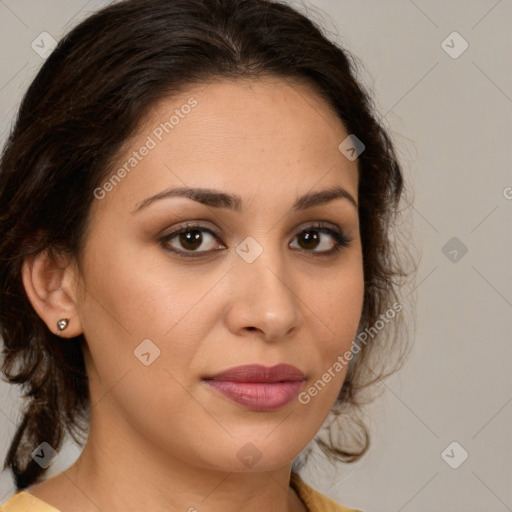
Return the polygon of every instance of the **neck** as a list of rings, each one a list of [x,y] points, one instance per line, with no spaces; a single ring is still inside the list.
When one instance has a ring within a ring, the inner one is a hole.
[[[140,510],[150,510],[161,512],[181,511],[196,512],[238,511],[253,512],[264,510],[275,512],[305,512],[306,508],[289,485],[291,470],[291,463],[276,469],[261,471],[232,472],[220,469],[199,466],[179,457],[174,457],[160,450],[147,439],[142,439],[135,431],[121,432],[101,423],[99,418],[92,413],[89,438],[79,458],[65,473],[73,496],[74,509],[78,499],[82,512],[105,510],[113,511]]]

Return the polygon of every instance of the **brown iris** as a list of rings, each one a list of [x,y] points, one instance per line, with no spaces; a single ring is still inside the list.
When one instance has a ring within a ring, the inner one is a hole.
[[[305,232],[301,233],[302,236],[299,235],[299,240],[301,239],[306,242],[300,246],[304,248],[305,249],[310,249],[316,247],[318,243],[319,239],[319,237],[318,232],[314,231],[303,231]]]
[[[194,229],[189,230],[179,234],[179,238],[180,242],[184,248],[192,250],[197,248],[201,245],[202,241],[202,235],[200,230]]]

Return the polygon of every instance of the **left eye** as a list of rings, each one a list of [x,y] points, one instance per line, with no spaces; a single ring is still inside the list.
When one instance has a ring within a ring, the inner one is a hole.
[[[296,236],[302,239],[303,243],[299,249],[310,251],[312,245],[316,249],[320,248],[319,250],[311,251],[323,254],[324,255],[339,251],[344,247],[348,247],[350,240],[343,232],[323,226],[311,226],[297,234]],[[325,242],[325,239],[331,237],[331,242]]]
[[[193,256],[191,257],[199,256],[205,253],[228,248],[221,244],[216,249],[214,241],[219,240],[218,235],[211,230],[203,226],[195,225],[187,225],[161,238],[160,241],[165,249],[186,257]],[[343,232],[321,225],[315,225],[302,230],[294,237],[300,239],[299,246],[292,247],[303,251],[317,253],[320,255],[327,255],[336,252],[349,245],[350,240]],[[206,243],[206,249],[198,250]]]

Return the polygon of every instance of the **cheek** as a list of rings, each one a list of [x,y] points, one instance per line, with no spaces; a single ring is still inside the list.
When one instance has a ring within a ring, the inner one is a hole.
[[[364,277],[361,259],[354,258],[348,265],[344,266],[338,273],[332,272],[330,276],[323,276],[321,280],[322,286],[314,286],[310,283],[311,292],[307,296],[308,303],[313,305],[314,309],[325,328],[331,335],[327,344],[330,350],[340,349],[350,344],[356,334],[362,312],[364,296]]]
[[[119,244],[102,244],[99,237],[89,248],[90,260],[88,265],[86,286],[91,305],[90,316],[98,315],[106,325],[125,335],[129,333],[133,339],[154,336],[160,338],[167,336],[185,319],[202,297],[215,284],[215,276],[204,277],[197,268],[188,268],[170,261],[156,247],[134,247],[127,244],[123,249],[121,240]]]
[[[364,297],[364,280],[362,264],[357,264],[358,260],[354,260],[354,265],[348,266],[330,280],[323,280],[324,287],[315,289],[308,297],[308,303],[314,305],[314,311],[318,312],[316,325],[318,326],[316,340],[322,340],[315,343],[314,351],[318,354],[320,363],[313,379],[315,389],[311,390],[311,399],[318,396],[318,401],[333,403],[341,388],[352,356],[351,351],[352,345],[355,338],[361,317]]]
[[[136,248],[108,242],[114,237],[106,235],[90,239],[84,272],[86,276],[84,302],[80,308],[82,324],[94,365],[104,387],[114,384],[129,371],[159,371],[158,382],[169,380],[169,375],[164,372],[166,368],[174,375],[181,377],[185,369],[190,367],[196,354],[201,352],[203,341],[207,339],[218,314],[219,298],[213,302],[209,293],[218,281],[218,275],[214,272],[205,273],[198,269],[172,263],[155,248]],[[154,380],[147,382],[148,387],[155,386]],[[143,373],[140,382],[145,382]]]

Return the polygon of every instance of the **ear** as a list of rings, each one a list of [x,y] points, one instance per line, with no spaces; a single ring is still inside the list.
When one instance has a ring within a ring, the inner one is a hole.
[[[22,279],[28,297],[34,309],[52,333],[56,334],[58,330],[57,322],[62,319],[69,319],[68,326],[60,333],[61,337],[71,338],[77,336],[83,332],[77,308],[78,286],[78,274],[75,266],[67,259],[61,256],[52,256],[48,250],[33,256],[26,257],[22,266]]]

